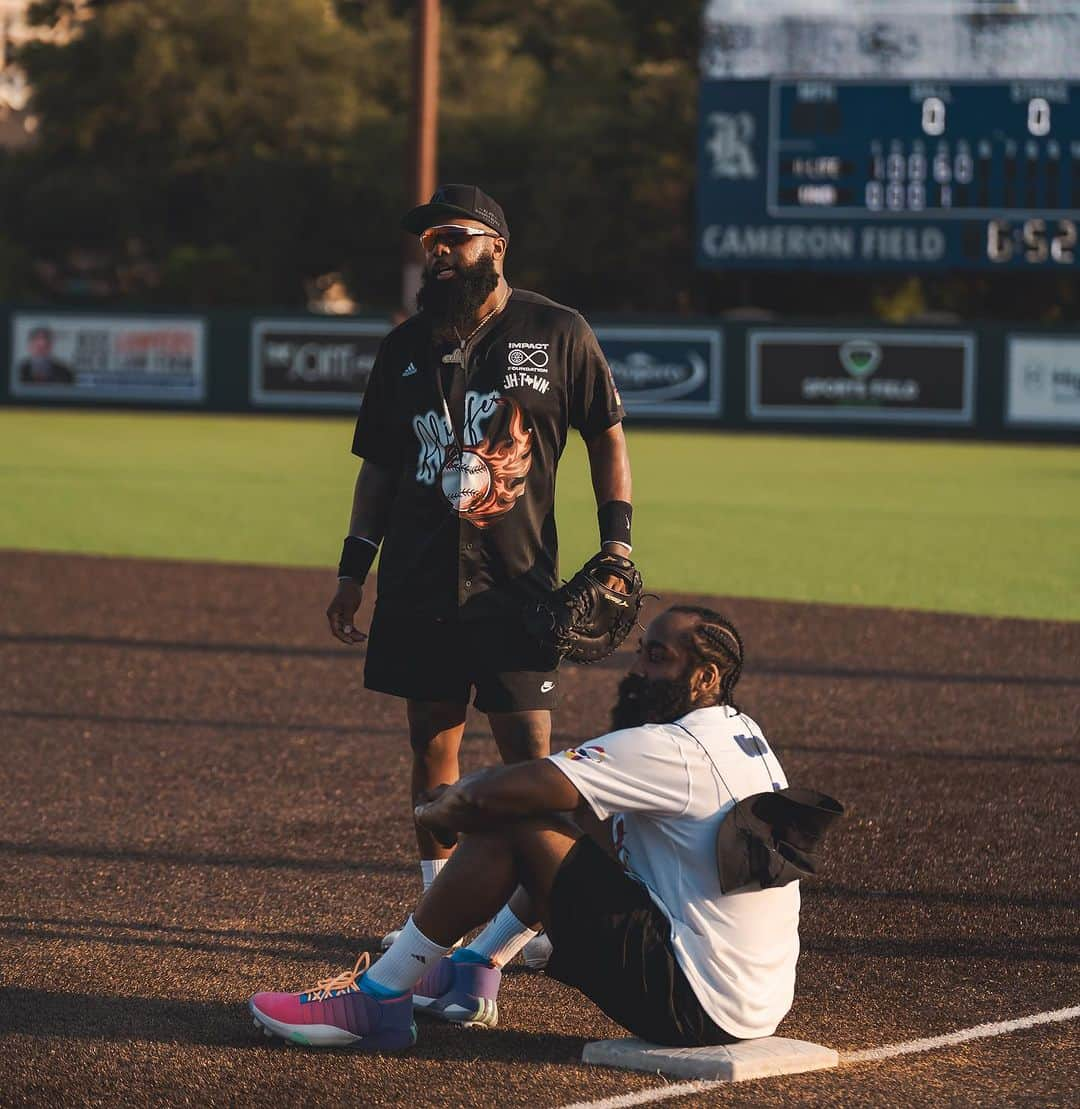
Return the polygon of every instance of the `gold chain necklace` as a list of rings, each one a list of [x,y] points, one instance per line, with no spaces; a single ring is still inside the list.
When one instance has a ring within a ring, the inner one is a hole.
[[[455,328],[455,335],[460,343],[457,348],[442,358],[442,363],[464,363],[464,350],[467,344],[471,339],[490,319],[504,308],[513,290],[509,285],[502,299],[491,311],[484,316],[468,335],[462,338]]]

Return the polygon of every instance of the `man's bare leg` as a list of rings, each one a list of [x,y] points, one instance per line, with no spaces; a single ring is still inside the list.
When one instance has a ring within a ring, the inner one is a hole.
[[[526,964],[540,970],[545,964],[551,948],[546,940],[535,936],[542,926],[524,890],[517,890],[507,905],[493,918],[492,926],[474,941],[480,950],[502,964],[522,950]],[[489,720],[503,763],[508,764],[546,757],[550,752],[551,710],[534,710],[517,713],[489,714]]]
[[[413,915],[416,926],[435,943],[448,947],[457,938],[487,920],[506,904],[519,885],[523,887],[522,897],[515,902],[528,915],[536,915],[547,923],[549,895],[560,866],[582,833],[569,819],[553,816],[524,821],[505,827],[494,833],[478,833],[465,836],[435,882],[422,898]]]
[[[507,765],[547,756],[550,752],[551,722],[551,711],[544,709],[505,713],[488,713],[488,719],[502,762]]]
[[[416,804],[421,796],[437,786],[456,782],[460,775],[459,754],[468,707],[454,703],[409,700],[407,704],[410,738],[413,755],[411,782],[412,802]],[[531,710],[520,712],[489,714],[489,722],[502,760],[508,764],[545,756],[550,749],[551,715],[549,710]],[[416,833],[425,892],[454,850],[442,845],[427,831],[417,826]],[[396,929],[383,937],[382,948],[388,948],[399,933]]]
[[[459,754],[467,713],[466,705],[449,702],[431,702],[408,700],[407,714],[412,752],[411,795],[414,808],[421,796],[441,784],[452,784],[460,778]],[[415,832],[419,851],[423,890],[428,888],[452,851],[441,844],[428,832],[416,825]],[[394,929],[382,937],[380,946],[386,951],[400,934],[400,929]]]
[[[410,700],[406,703],[412,752],[411,794],[414,806],[422,795],[443,784],[452,784],[460,778],[459,753],[467,715],[467,706],[455,703]],[[508,764],[543,757],[550,752],[551,714],[547,709],[520,712],[489,714],[489,721],[502,761]],[[447,860],[453,850],[440,844],[426,830],[416,827],[416,835],[421,859]]]
[[[452,784],[460,778],[459,751],[464,731],[467,709],[461,704],[410,700],[406,703],[412,752],[411,792],[413,806],[417,804],[421,796],[441,784]],[[417,826],[416,835],[421,860],[446,860],[453,850],[440,845],[429,832]]]

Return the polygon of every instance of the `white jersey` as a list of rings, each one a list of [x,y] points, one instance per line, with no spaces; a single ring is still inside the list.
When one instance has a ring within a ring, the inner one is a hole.
[[[618,854],[626,869],[643,884],[670,922],[673,953],[703,1009],[722,1029],[741,1039],[771,1035],[792,1004],[799,944],[798,925],[800,898],[797,881],[779,888],[722,894],[716,860],[716,832],[723,817],[741,797],[788,786],[780,764],[753,720],[727,706],[694,710],[673,724],[652,724],[616,731],[548,758],[573,783],[599,819],[613,818],[612,832]]]

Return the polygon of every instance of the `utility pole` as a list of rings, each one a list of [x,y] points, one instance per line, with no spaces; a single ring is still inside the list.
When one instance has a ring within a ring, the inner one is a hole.
[[[413,39],[413,97],[411,119],[409,189],[412,205],[427,203],[436,188],[439,75],[440,0],[417,0]],[[402,308],[411,315],[415,309],[415,297],[420,286],[424,254],[415,236],[406,233],[403,255]]]

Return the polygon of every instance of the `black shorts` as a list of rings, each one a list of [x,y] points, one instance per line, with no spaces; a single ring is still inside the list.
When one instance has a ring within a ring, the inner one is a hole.
[[[568,854],[558,871],[550,897],[550,938],[554,948],[546,974],[580,990],[612,1019],[645,1041],[669,1046],[694,1047],[737,1042],[704,1012],[677,961],[670,943],[670,923],[644,887],[629,875],[588,836],[582,836]]]
[[[475,705],[481,712],[510,712],[554,708],[558,698],[558,655],[530,638],[518,619],[505,618],[471,622],[438,619],[376,606],[368,641],[365,668],[365,687],[411,700],[467,704],[475,688]]]

